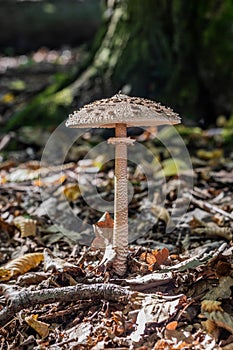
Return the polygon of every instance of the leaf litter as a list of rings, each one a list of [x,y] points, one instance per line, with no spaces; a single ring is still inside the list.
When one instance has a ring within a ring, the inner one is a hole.
[[[219,138],[216,142],[214,136],[202,138],[200,145],[198,141],[201,133],[192,138],[192,131],[182,131],[193,158],[195,184],[192,190],[186,190],[185,176],[179,177],[184,165],[164,159],[155,182],[160,185],[160,174],[165,174],[167,181],[166,186],[160,186],[165,202],[162,206],[160,194],[155,190],[154,199],[148,199],[146,181],[140,169],[129,166],[129,178],[134,190],[134,195],[129,205],[129,220],[132,231],[130,238],[127,275],[121,278],[114,275],[111,265],[115,254],[112,244],[113,219],[110,214],[89,207],[82,195],[89,196],[92,174],[97,171],[96,182],[99,192],[107,200],[111,201],[113,197],[113,174],[111,165],[104,164],[104,157],[93,160],[83,161],[83,148],[80,153],[75,145],[75,159],[69,157],[61,172],[61,166],[40,165],[36,160],[28,161],[27,151],[22,151],[20,158],[10,156],[4,143],[3,161],[0,167],[0,233],[1,237],[0,256],[1,260],[0,275],[1,284],[0,323],[1,349],[113,349],[212,349],[227,350],[233,348],[233,314],[232,293],[233,289],[232,250],[233,216],[232,185],[232,154],[228,151],[218,150]],[[64,218],[63,225],[54,224],[48,215],[58,209],[61,216],[67,202],[75,214],[90,225],[75,229]],[[170,217],[178,217],[189,201],[188,211],[171,233],[166,227],[175,225]],[[146,132],[139,136],[144,143],[154,147],[152,134]],[[49,188],[47,199],[42,203],[40,188]],[[83,140],[83,147],[90,149],[88,137]],[[177,202],[177,190],[182,182],[182,193]],[[82,180],[82,189],[77,182],[78,178]],[[213,151],[207,147],[211,140]],[[43,176],[38,178],[41,171]]]

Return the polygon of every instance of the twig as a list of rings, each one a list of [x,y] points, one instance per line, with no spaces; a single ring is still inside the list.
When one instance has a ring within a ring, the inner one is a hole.
[[[8,322],[16,313],[25,308],[39,304],[45,303],[45,304],[57,302],[65,302],[72,301],[95,298],[118,302],[126,304],[128,303],[130,299],[137,295],[137,292],[130,291],[126,288],[121,287],[114,284],[104,284],[100,284],[86,285],[82,284],[78,284],[74,286],[50,289],[46,289],[38,291],[23,291],[12,293],[8,295],[8,305],[4,309],[0,311],[0,325],[2,326]]]
[[[169,283],[173,278],[173,276],[172,272],[168,272],[162,273],[153,272],[153,273],[143,276],[138,276],[134,278],[129,278],[125,280],[127,284],[131,286],[134,290],[142,291],[143,290],[152,288],[165,284]]]
[[[207,212],[214,213],[218,213],[224,216],[229,218],[229,219],[233,220],[233,215],[221,209],[214,205],[208,203],[208,202],[200,200],[195,199],[192,195],[188,194],[184,194],[184,195],[187,199],[188,197],[191,202],[192,203],[202,209],[206,210]]]

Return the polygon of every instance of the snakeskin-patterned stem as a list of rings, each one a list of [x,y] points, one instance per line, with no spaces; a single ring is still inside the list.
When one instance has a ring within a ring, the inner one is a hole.
[[[128,251],[128,194],[127,171],[127,133],[126,124],[116,124],[115,135],[115,142],[111,141],[115,144],[115,189],[114,212],[114,218],[113,241],[113,245],[116,251],[116,257],[113,264],[114,271],[121,276],[126,272],[127,265],[126,263]]]

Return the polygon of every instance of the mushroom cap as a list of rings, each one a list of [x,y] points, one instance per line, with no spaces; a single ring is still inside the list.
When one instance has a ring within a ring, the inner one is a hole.
[[[110,98],[98,100],[92,103],[86,105],[82,108],[70,114],[66,124],[67,127],[76,128],[114,128],[116,124],[126,124],[127,127],[131,126],[153,126],[167,124],[176,124],[180,123],[180,117],[171,109],[161,105],[161,104],[147,99],[136,97],[132,97],[119,93]]]

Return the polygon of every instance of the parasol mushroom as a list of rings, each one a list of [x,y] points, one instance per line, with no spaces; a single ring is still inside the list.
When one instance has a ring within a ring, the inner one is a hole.
[[[130,97],[121,93],[119,93],[110,98],[99,100],[86,105],[77,111],[74,111],[69,117],[66,123],[66,127],[77,128],[115,128],[115,138],[109,138],[108,143],[115,145],[115,187],[114,210],[113,247],[115,248],[116,256],[113,263],[114,271],[119,275],[123,275],[126,271],[127,265],[126,263],[128,251],[128,196],[127,173],[127,146],[133,144],[134,140],[127,138],[127,127],[140,126],[154,126],[166,124],[176,124],[180,123],[180,118],[172,109],[164,107],[159,103],[146,99],[135,97]]]

